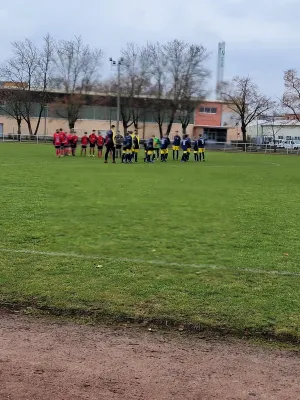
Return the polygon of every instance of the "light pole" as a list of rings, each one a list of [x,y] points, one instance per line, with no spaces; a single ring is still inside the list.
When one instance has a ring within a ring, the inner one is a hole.
[[[112,66],[117,66],[117,111],[116,130],[116,134],[118,134],[119,130],[120,112],[120,89],[121,83],[121,66],[124,60],[124,58],[122,57],[117,61],[116,61],[111,58],[108,60],[110,61]]]

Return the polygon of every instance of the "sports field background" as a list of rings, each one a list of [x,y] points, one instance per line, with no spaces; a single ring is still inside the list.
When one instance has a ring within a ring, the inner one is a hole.
[[[300,266],[299,224],[300,220],[300,159],[296,157],[247,154],[207,153],[207,164],[191,162],[184,164],[171,161],[166,164],[157,163],[150,165],[142,163],[132,165],[106,164],[96,158],[69,157],[56,159],[51,145],[0,144],[0,234],[0,302],[28,303],[38,307],[43,305],[66,309],[93,310],[100,315],[152,318],[244,331],[262,332],[279,335],[287,334],[300,339]]]

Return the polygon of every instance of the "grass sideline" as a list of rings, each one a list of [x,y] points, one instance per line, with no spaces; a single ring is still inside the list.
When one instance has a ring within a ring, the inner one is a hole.
[[[0,144],[1,249],[71,254],[71,256],[22,253],[0,251],[0,303],[31,304],[38,308],[84,312],[123,318],[144,319],[182,324],[287,338],[300,339],[299,242],[299,226],[300,174],[298,158],[268,155],[217,153],[207,153],[208,162],[204,164],[170,162],[166,164],[104,165],[102,160],[78,157],[74,158],[56,159],[50,146],[17,144]],[[271,274],[274,269],[280,274]],[[280,275],[287,272],[294,275]]]

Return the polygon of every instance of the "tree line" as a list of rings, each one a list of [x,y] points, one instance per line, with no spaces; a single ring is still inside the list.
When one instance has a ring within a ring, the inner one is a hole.
[[[116,94],[120,92],[120,117],[125,132],[132,126],[139,128],[140,124],[145,122],[147,113],[151,112],[161,136],[170,133],[174,122],[180,122],[184,134],[189,124],[193,122],[195,109],[209,96],[208,84],[211,72],[206,65],[210,55],[204,45],[190,43],[176,39],[166,43],[154,43],[148,42],[142,46],[129,42],[121,49],[121,77],[119,86],[117,78],[100,78],[104,60],[104,52],[98,48],[92,48],[79,37],[68,40],[56,40],[47,34],[40,45],[29,39],[12,42],[12,56],[0,64],[0,80],[10,83],[0,89],[0,110],[16,121],[20,135],[22,123],[26,123],[30,135],[36,135],[47,107],[51,107],[59,118],[68,120],[69,128],[73,129],[80,116],[80,110],[85,104],[116,107]],[[247,127],[253,120],[267,114],[275,116],[286,109],[294,115],[296,120],[300,121],[300,79],[295,70],[287,70],[284,75],[285,91],[283,96],[276,101],[263,94],[251,78],[238,76],[227,82],[222,82],[218,89],[222,99],[236,116],[236,125],[240,125],[244,142],[247,142]]]

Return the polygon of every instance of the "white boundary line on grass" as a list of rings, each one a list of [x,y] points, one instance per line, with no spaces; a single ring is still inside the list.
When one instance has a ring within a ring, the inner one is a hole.
[[[224,269],[231,270],[239,272],[245,272],[253,274],[280,276],[300,277],[300,273],[289,271],[267,270],[253,268],[231,267],[213,265],[205,264],[191,264],[172,262],[167,262],[156,260],[131,259],[129,258],[107,257],[92,255],[86,255],[73,253],[55,252],[21,249],[8,249],[0,248],[0,252],[3,252],[11,254],[22,254],[37,255],[55,257],[59,257],[76,258],[80,259],[104,261],[113,262],[124,262],[141,264],[156,265],[182,267],[186,267],[198,269],[212,269],[219,270]]]

